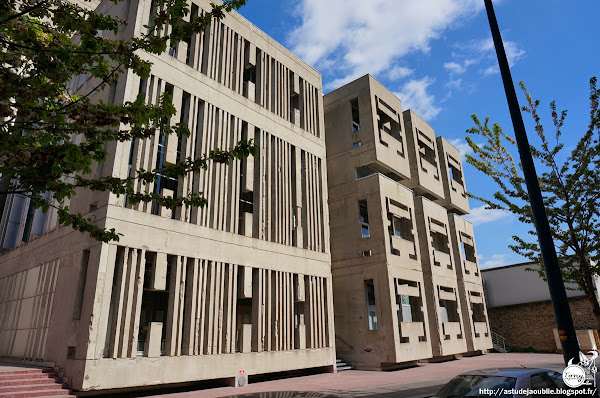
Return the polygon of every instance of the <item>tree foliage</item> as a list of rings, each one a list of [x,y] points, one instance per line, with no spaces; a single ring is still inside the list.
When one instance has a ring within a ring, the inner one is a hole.
[[[530,146],[535,161],[539,182],[563,277],[565,282],[574,283],[583,291],[593,307],[593,311],[600,327],[600,308],[596,294],[595,279],[600,275],[600,115],[599,100],[600,90],[595,77],[590,80],[590,109],[588,126],[573,148],[566,148],[563,139],[563,129],[567,111],[558,111],[555,100],[550,103],[552,122],[552,136],[546,133],[539,111],[540,100],[533,100],[522,81],[520,85],[528,103],[521,109],[532,117],[540,144]],[[466,139],[474,153],[466,156],[467,161],[477,169],[492,178],[499,188],[491,199],[471,196],[484,202],[490,209],[501,209],[516,215],[520,221],[531,226],[527,236],[513,236],[514,244],[509,246],[512,250],[538,264],[542,264],[540,249],[533,226],[533,218],[521,165],[515,161],[508,149],[515,143],[514,139],[505,133],[499,125],[494,123],[490,129],[488,117],[483,123],[473,114],[474,127],[466,132],[484,139],[484,144],[480,146],[468,135]],[[537,269],[544,277],[544,268]]]
[[[117,104],[94,101],[94,95],[108,88],[113,81],[128,70],[144,79],[149,76],[152,64],[140,54],[144,52],[156,55],[164,54],[168,44],[180,41],[204,30],[211,22],[220,20],[229,12],[245,4],[245,0],[228,0],[197,16],[191,16],[187,0],[152,0],[152,7],[156,10],[144,34],[117,40],[127,22],[113,16],[88,10],[66,0],[8,0],[0,3],[0,141],[0,173],[8,188],[1,193],[19,193],[30,197],[34,206],[43,208],[56,207],[60,224],[68,225],[101,241],[119,240],[117,231],[100,228],[90,220],[59,204],[74,196],[77,190],[108,191],[118,195],[126,195],[130,205],[154,200],[171,209],[181,206],[205,206],[206,200],[201,193],[189,193],[177,198],[133,191],[135,181],[146,183],[156,182],[160,176],[177,178],[206,168],[210,162],[228,163],[231,159],[244,157],[257,151],[251,141],[241,141],[227,152],[216,148],[204,156],[186,159],[160,169],[147,170],[139,169],[129,178],[104,177],[96,178],[91,174],[94,166],[106,161],[108,143],[153,137],[156,133],[188,136],[190,132],[185,124],[170,124],[169,119],[177,113],[168,94],[162,95],[158,105],[146,104],[141,94],[135,101]],[[76,96],[68,91],[71,78],[85,74],[94,82],[92,88]],[[123,0],[112,0],[116,5]]]

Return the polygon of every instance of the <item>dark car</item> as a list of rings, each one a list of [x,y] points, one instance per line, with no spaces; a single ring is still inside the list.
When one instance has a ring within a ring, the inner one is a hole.
[[[552,370],[546,369],[514,368],[498,368],[494,369],[486,369],[467,372],[457,376],[445,385],[434,397],[439,398],[480,397],[500,397],[509,398],[526,397],[526,395],[512,394],[510,390],[517,390],[528,389],[542,391],[546,389],[554,390],[558,388],[565,388],[562,379],[562,374]],[[529,397],[555,397],[558,395],[541,395],[529,395]]]

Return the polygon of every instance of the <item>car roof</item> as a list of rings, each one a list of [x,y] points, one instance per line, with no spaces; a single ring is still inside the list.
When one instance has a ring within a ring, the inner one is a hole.
[[[493,368],[476,370],[463,373],[460,375],[482,375],[493,376],[514,377],[519,378],[517,377],[529,376],[533,374],[544,372],[555,372],[549,369],[533,368],[518,368]]]

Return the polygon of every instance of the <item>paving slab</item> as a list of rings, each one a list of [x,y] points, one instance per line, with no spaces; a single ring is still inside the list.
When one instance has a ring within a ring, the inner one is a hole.
[[[239,394],[284,391],[300,391],[321,392],[345,398],[350,397],[423,397],[432,395],[443,385],[453,377],[466,371],[489,368],[513,367],[545,368],[563,372],[564,367],[562,355],[554,354],[508,353],[493,353],[484,355],[469,357],[438,363],[423,363],[416,367],[392,371],[373,371],[351,370],[335,373],[326,373],[253,383],[241,388],[223,387],[200,390],[194,390],[156,395],[156,391],[151,392],[153,396],[162,396],[170,398],[199,398],[226,397]],[[264,397],[277,398],[276,394],[265,394]],[[139,397],[146,396],[140,392]],[[117,397],[114,393],[110,397]]]

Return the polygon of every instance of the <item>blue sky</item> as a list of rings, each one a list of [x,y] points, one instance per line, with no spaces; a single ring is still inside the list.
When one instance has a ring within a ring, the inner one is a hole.
[[[512,127],[482,0],[248,0],[248,4],[240,10],[241,14],[322,73],[325,93],[367,73],[371,74],[399,97],[405,109],[413,109],[435,129],[437,135],[444,136],[462,150],[466,150],[465,130],[472,127],[471,114],[475,113],[482,119],[489,115],[492,122],[499,122],[512,136]],[[586,129],[589,119],[589,77],[600,75],[600,62],[597,17],[600,13],[600,3],[596,0],[504,0],[493,2],[516,84],[523,79],[533,97],[541,100],[543,115],[549,120],[548,102],[556,98],[559,109],[569,109],[563,135],[566,145],[573,145]],[[525,261],[508,248],[512,235],[525,236],[527,229],[508,214],[483,209],[483,203],[470,200],[481,268],[485,268]],[[477,195],[490,197],[496,189],[492,181],[470,166],[464,165],[467,189]],[[531,142],[535,142],[535,135],[529,115],[523,114]],[[524,97],[520,94],[519,101],[524,105]]]

